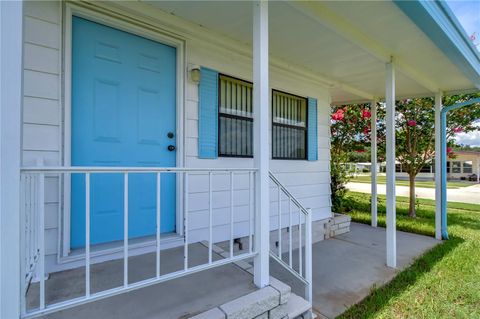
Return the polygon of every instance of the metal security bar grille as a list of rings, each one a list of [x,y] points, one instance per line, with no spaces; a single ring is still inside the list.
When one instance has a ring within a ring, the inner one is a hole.
[[[252,96],[252,84],[248,82],[223,75],[219,75],[219,156],[236,157],[253,157],[253,119]]]
[[[272,96],[272,157],[275,159],[306,159],[307,149],[307,99],[305,98],[289,94],[274,90]]]

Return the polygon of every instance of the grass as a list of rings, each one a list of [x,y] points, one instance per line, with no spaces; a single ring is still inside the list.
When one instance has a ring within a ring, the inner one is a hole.
[[[473,185],[475,184],[474,182],[462,181],[448,181],[447,184],[447,188],[452,189],[456,189]],[[359,175],[351,179],[351,182],[364,183],[371,183],[371,175]],[[435,188],[435,184],[434,181],[420,181],[416,180],[416,187],[427,188]],[[398,180],[397,178],[396,183],[397,186],[409,186],[409,180]],[[378,184],[386,184],[386,176],[380,174],[377,178]]]
[[[448,203],[448,209],[449,231],[450,239],[435,247],[420,257],[408,268],[402,271],[388,284],[380,288],[372,287],[371,293],[362,301],[349,309],[338,318],[480,318],[480,205],[457,203]],[[417,219],[408,218],[408,197],[397,197],[397,229],[410,232],[434,236],[434,201],[424,199],[418,200]],[[353,221],[370,224],[370,206],[368,197],[361,193],[348,192],[346,200],[346,206],[351,209],[350,213]],[[385,226],[385,196],[379,196],[378,221],[379,226]]]

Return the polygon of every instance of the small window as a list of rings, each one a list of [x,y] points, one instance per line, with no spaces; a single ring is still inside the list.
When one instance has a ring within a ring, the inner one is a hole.
[[[289,94],[274,90],[272,96],[272,157],[275,159],[306,159],[307,151],[307,99],[305,98]]]
[[[232,157],[253,157],[253,130],[252,83],[230,77],[223,75],[219,75],[219,130],[218,134],[219,138],[219,156]]]
[[[401,173],[402,172],[402,168],[401,164],[396,164],[395,167],[397,173]]]
[[[473,172],[473,162],[471,161],[466,161],[464,162],[463,163],[463,173],[470,174]]]
[[[452,162],[452,173],[461,173],[461,162],[457,161],[453,161],[455,162]]]
[[[447,167],[447,173],[451,173],[451,163],[449,160],[446,164],[447,164],[446,167],[447,165],[446,169]]]

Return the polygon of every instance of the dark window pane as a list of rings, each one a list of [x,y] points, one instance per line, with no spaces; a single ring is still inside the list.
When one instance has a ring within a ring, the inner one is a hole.
[[[307,108],[306,99],[301,97],[277,91],[273,91],[272,102],[272,154],[273,158],[282,159],[306,159],[306,138],[307,130],[306,126]]]
[[[252,84],[244,81],[222,75],[220,75],[219,82],[219,156],[236,156],[253,157],[253,132],[252,93]]]

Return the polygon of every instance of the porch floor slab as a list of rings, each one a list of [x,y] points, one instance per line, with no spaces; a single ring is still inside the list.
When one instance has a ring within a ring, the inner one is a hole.
[[[368,295],[374,285],[381,286],[393,279],[397,273],[412,263],[414,259],[441,242],[431,237],[397,231],[397,269],[393,269],[386,266],[386,234],[384,228],[374,228],[364,224],[351,223],[350,232],[330,239],[315,243],[313,247],[313,311],[321,317],[334,318],[342,313],[352,305],[359,302]],[[274,261],[271,264],[271,275],[291,286],[293,292],[303,295],[304,287]]]
[[[111,319],[135,318],[148,319],[166,319],[187,318],[220,305],[256,290],[251,274],[232,264],[228,264],[150,286],[104,299],[92,302],[40,317],[46,319],[59,319],[63,318],[76,319],[94,318]],[[84,269],[79,268],[52,274],[50,279],[46,281],[47,291],[47,303],[53,299],[57,302],[62,300],[80,296],[84,294]],[[123,260],[115,260],[99,264],[92,265],[92,289],[99,291],[121,285],[123,274]],[[149,254],[132,257],[129,263],[129,277],[133,282],[153,276],[155,267],[155,254]],[[183,262],[183,246],[162,251],[161,267],[166,272],[171,272],[182,268]],[[208,255],[206,248],[200,244],[191,244],[189,248],[189,254],[190,266],[203,263]],[[38,305],[38,289],[35,285],[31,289],[29,300],[31,306]],[[222,258],[214,254],[214,261]]]

